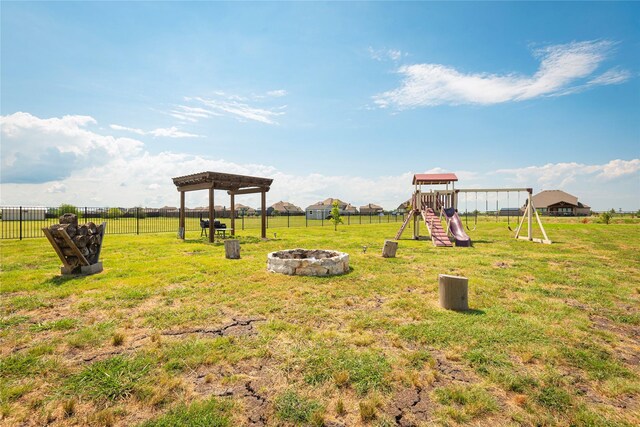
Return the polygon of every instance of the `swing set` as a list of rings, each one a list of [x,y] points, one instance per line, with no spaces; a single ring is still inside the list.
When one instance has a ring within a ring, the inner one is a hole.
[[[451,240],[458,246],[471,246],[471,240],[464,230],[473,231],[477,228],[478,218],[478,204],[479,194],[485,193],[485,213],[489,214],[489,194],[495,193],[496,207],[495,214],[497,222],[500,215],[499,204],[500,193],[506,193],[507,199],[507,228],[515,234],[513,238],[540,243],[551,244],[532,200],[533,188],[491,188],[455,189],[455,182],[459,181],[455,174],[416,174],[413,179],[414,191],[411,200],[411,207],[406,218],[396,236],[397,241],[407,226],[413,219],[413,239],[420,239],[419,223],[419,218],[423,219],[435,246],[452,246]],[[458,214],[458,202],[460,193],[464,193],[465,199],[465,212],[464,225]],[[475,208],[472,228],[469,222],[469,194],[475,194]],[[518,213],[514,215],[510,206],[510,194],[516,192],[518,200]],[[534,216],[544,238],[533,238],[533,221]],[[520,206],[520,196],[523,192],[527,194],[527,200],[522,212]],[[423,191],[423,186],[445,186],[445,188],[433,188]],[[512,227],[511,216],[515,216],[515,231]],[[446,223],[446,227],[441,226],[443,219]],[[526,221],[526,234],[524,232]]]
[[[496,193],[496,211],[495,209],[496,222],[500,216],[499,201],[499,193],[507,193],[507,227],[510,231],[515,232],[515,238],[540,243],[549,244],[553,243],[548,237],[532,200],[533,188],[521,188],[485,189],[480,188],[476,189],[455,189],[456,195],[463,192],[465,196],[465,225],[468,231],[473,231],[476,229],[478,220],[478,195],[484,193],[485,195],[485,211],[488,215],[489,209],[489,193]],[[515,223],[516,227],[514,231],[511,225],[512,208],[510,206],[510,193],[517,193],[518,201],[518,214],[515,215],[516,219]],[[469,226],[468,194],[475,193],[475,204],[473,228]],[[533,238],[532,233],[534,216],[544,238]],[[520,219],[520,193],[527,192],[527,200],[522,215]],[[526,220],[527,233],[523,235],[523,226]]]

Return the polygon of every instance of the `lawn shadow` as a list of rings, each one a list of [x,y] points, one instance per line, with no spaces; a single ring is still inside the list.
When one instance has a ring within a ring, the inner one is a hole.
[[[80,278],[85,277],[85,275],[58,275],[46,280],[42,282],[43,285],[47,285],[60,286],[64,284],[69,281]]]
[[[491,244],[496,242],[493,240],[479,240],[471,239],[472,245],[479,244]]]
[[[464,315],[473,316],[479,316],[484,315],[487,313],[483,310],[477,309],[467,309],[469,310],[458,311],[456,312]]]

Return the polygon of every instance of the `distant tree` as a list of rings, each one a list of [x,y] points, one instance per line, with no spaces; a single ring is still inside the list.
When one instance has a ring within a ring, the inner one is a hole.
[[[334,230],[337,231],[337,225],[343,223],[340,212],[339,205],[337,201],[334,201],[332,205],[333,206],[331,212],[330,216],[330,220],[334,225]]]
[[[134,207],[133,209],[133,213],[137,218],[142,219],[146,218],[147,216],[146,210],[142,207]]]
[[[73,205],[69,204],[61,204],[58,209],[58,215],[60,216],[66,213],[70,213],[73,214],[78,215],[78,208]]]
[[[107,217],[110,219],[117,219],[121,217],[122,215],[122,211],[118,208],[114,208],[116,207],[108,209],[107,213]]]
[[[613,207],[609,212],[612,216],[616,213],[615,209]]]
[[[612,216],[613,215],[609,212],[604,212],[600,214],[600,221],[605,224],[609,224],[611,220]]]

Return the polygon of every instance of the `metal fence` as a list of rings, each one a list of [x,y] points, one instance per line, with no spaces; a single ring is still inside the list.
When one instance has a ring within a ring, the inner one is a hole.
[[[0,210],[0,239],[20,239],[44,237],[42,228],[58,223],[60,216],[65,213],[77,214],[79,222],[107,223],[106,234],[133,234],[178,232],[179,209],[136,208],[106,208],[86,207],[70,208],[46,207],[2,206]],[[271,213],[267,218],[267,229],[302,227],[319,227],[332,225],[329,219],[310,219],[303,213]],[[343,225],[374,224],[404,221],[404,215],[399,213],[384,212],[365,215],[355,214],[342,214]],[[185,232],[201,232],[200,219],[208,219],[208,210],[186,209]],[[261,215],[246,215],[242,212],[236,210],[235,230],[261,229]],[[230,210],[216,210],[216,218],[230,228]]]

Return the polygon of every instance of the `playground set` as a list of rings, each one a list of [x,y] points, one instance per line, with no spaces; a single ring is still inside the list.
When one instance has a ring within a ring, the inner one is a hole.
[[[515,238],[519,239],[548,244],[552,243],[548,237],[532,201],[532,188],[490,188],[456,189],[455,184],[458,180],[457,176],[451,172],[442,174],[415,174],[413,178],[414,191],[412,195],[408,214],[394,239],[399,240],[408,224],[413,220],[413,239],[419,240],[420,236],[420,217],[422,218],[434,245],[440,247],[453,247],[452,239],[456,246],[471,247],[471,240],[467,233],[458,213],[458,200],[460,192],[464,194],[466,200],[468,193],[475,193],[476,199],[475,224],[477,224],[477,204],[478,194],[496,193],[496,213],[498,213],[498,193],[507,193],[507,197],[512,193],[527,192],[527,201],[524,207],[524,211],[515,230]],[[533,219],[534,215],[544,238],[533,238]],[[526,235],[522,235],[525,220],[527,229]],[[434,186],[427,191],[423,190],[423,186]],[[473,231],[476,226],[472,229],[467,225],[468,230]],[[467,216],[469,210],[465,208]],[[510,208],[506,211],[509,215]],[[488,209],[488,198],[486,200]]]

